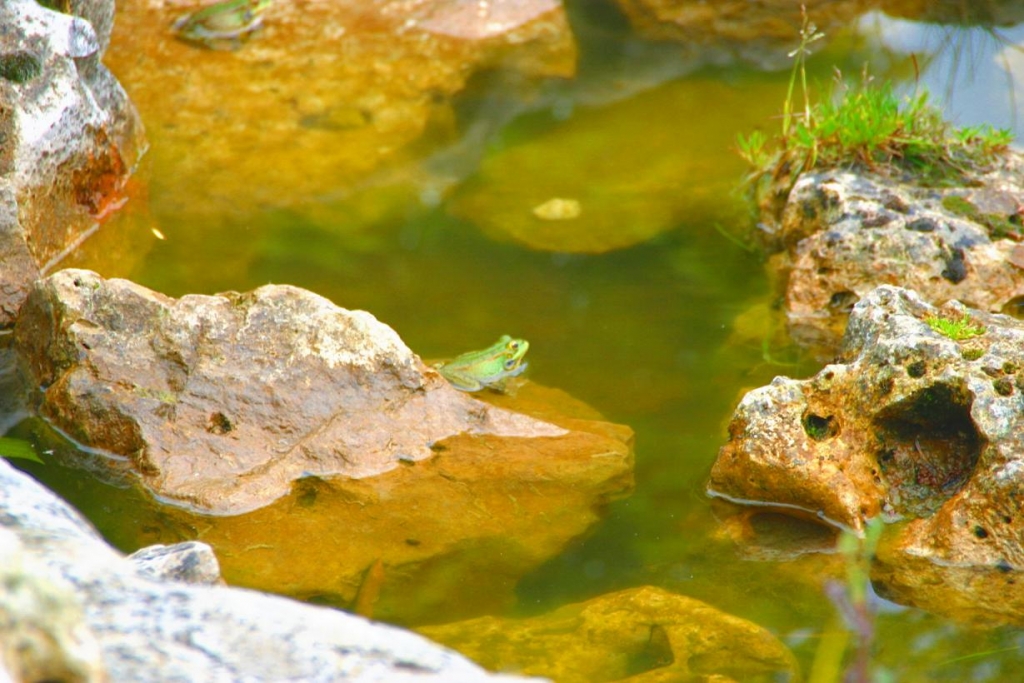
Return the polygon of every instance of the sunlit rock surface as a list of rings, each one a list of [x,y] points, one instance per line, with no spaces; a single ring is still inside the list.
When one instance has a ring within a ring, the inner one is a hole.
[[[340,607],[391,622],[411,624],[436,621],[440,613],[449,618],[473,617],[513,605],[519,579],[559,553],[601,519],[605,504],[632,492],[632,433],[628,428],[604,422],[595,412],[558,391],[526,383],[514,397],[485,397],[566,429],[566,436],[527,439],[465,434],[441,441],[433,458],[375,477],[360,480],[307,478],[296,482],[290,495],[265,508],[235,517],[199,517],[168,508],[159,513],[165,528],[185,539],[201,529],[201,538],[216,548],[226,580],[233,584],[257,587]]]
[[[710,492],[735,500],[768,504],[860,529],[866,519],[879,515],[912,520],[900,536],[901,552],[946,564],[1024,570],[1024,501],[1020,494],[1024,473],[1024,418],[1020,396],[1024,382],[1024,324],[1008,316],[970,310],[970,318],[987,329],[981,336],[956,342],[934,330],[925,320],[934,316],[959,320],[967,310],[956,301],[939,310],[906,289],[882,286],[865,296],[854,308],[844,340],[842,361],[827,366],[808,381],[778,377],[769,385],[748,393],[737,408],[729,428],[730,440],[721,450],[711,473]]]
[[[722,612],[698,600],[649,586],[625,590],[563,607],[543,615],[521,619],[482,618],[419,629],[423,634],[458,650],[495,670],[547,676],[561,683],[591,683],[597,681],[627,681],[636,682],[707,680],[725,681],[796,680],[799,669],[794,657],[771,633],[753,623]]]
[[[193,539],[196,528],[217,550],[228,581],[351,608],[361,599],[367,613],[394,620],[422,621],[443,605],[447,614],[474,615],[509,603],[518,580],[598,521],[603,504],[632,491],[632,433],[562,393],[525,382],[511,396],[460,393],[412,353],[390,329],[365,312],[341,310],[323,298],[295,287],[267,286],[250,293],[169,298],[124,280],[104,280],[89,271],[65,270],[39,282],[23,309],[14,335],[36,384],[44,387],[41,411],[56,425],[85,444],[116,454],[120,459],[83,455],[83,471],[105,464],[115,482],[128,470],[157,498],[189,509],[165,509],[157,526],[182,535],[165,540]]]
[[[522,679],[491,675],[460,656],[411,633],[343,613],[244,590],[157,580],[109,547],[71,507],[0,458],[0,575],[0,614],[14,625],[23,638],[43,635],[52,639],[37,641],[51,657],[32,669],[31,649],[17,651],[15,659],[0,659],[0,672],[28,673],[26,680],[107,681],[298,681],[463,682]],[[30,606],[30,595],[42,610],[11,612],[7,605]],[[9,640],[10,630],[0,640],[0,655],[20,641]],[[60,592],[59,605],[50,597]]]
[[[214,52],[174,39],[167,26],[192,3],[154,1],[119,3],[109,62],[130,93],[153,137],[152,163],[160,182],[161,200],[199,216],[243,215],[273,207],[307,207],[311,200],[340,200],[364,189],[374,171],[423,152],[410,150],[414,142],[429,147],[452,138],[455,125],[451,100],[474,74],[499,66],[517,70],[527,80],[551,76],[568,77],[575,73],[576,49],[561,3],[554,0],[492,0],[486,3],[442,0],[363,0],[275,2],[264,12],[264,27],[236,52]]]
[[[37,282],[19,317],[15,337],[38,385],[45,387],[42,412],[79,441],[124,457],[154,495],[208,512],[235,513],[260,507],[285,494],[292,482],[305,476],[334,475],[363,478],[430,457],[438,441],[462,433],[524,438],[565,437],[567,431],[552,424],[491,407],[455,389],[413,354],[392,330],[365,312],[343,310],[321,297],[296,287],[268,285],[246,294],[192,295],[175,300],[125,280],[105,280],[90,271],[66,270]]]
[[[85,14],[96,21],[96,27],[86,20],[45,9],[33,0],[6,0],[0,4],[0,174],[0,327],[9,326],[32,280],[91,230],[98,219],[118,202],[118,194],[143,145],[141,126],[121,86],[99,61],[109,36],[113,0],[88,3]]]
[[[886,178],[876,174],[828,170],[804,174],[797,181],[777,219],[767,202],[762,208],[763,225],[769,230],[764,236],[772,250],[780,250],[769,263],[781,283],[791,330],[797,341],[811,347],[835,347],[851,306],[877,285],[894,284],[911,288],[931,303],[940,304],[952,298],[990,312],[1019,313],[1024,296],[1024,248],[1019,241],[1021,200],[1024,196],[1024,159],[1010,152],[999,167],[977,178],[977,182],[960,187],[932,188]]]

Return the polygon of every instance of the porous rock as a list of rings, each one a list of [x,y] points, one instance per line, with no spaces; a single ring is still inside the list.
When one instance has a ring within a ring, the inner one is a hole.
[[[463,433],[516,437],[558,437],[567,431],[553,424],[490,406],[456,390],[411,352],[393,331],[366,312],[341,309],[320,296],[295,287],[268,285],[246,294],[190,295],[175,300],[125,280],[106,280],[89,271],[65,270],[36,282],[16,324],[15,340],[43,394],[41,412],[80,442],[126,458],[145,486],[160,498],[207,512],[238,513],[258,508],[287,493],[293,481],[306,476],[340,475],[359,479],[430,457],[438,440]]]
[[[729,426],[729,441],[721,450],[712,470],[709,492],[735,501],[760,503],[860,530],[867,519],[880,515],[911,520],[900,536],[901,552],[951,565],[1024,569],[1024,418],[1020,394],[1024,385],[1024,323],[1008,316],[970,309],[955,301],[937,309],[907,289],[883,285],[864,296],[853,309],[843,344],[843,357],[806,381],[778,377],[768,386],[750,391],[740,402]],[[933,328],[927,320],[963,321],[965,315],[970,323],[984,327],[984,334],[956,341]]]
[[[31,282],[93,230],[99,218],[117,204],[119,191],[144,146],[141,124],[122,87],[98,60],[109,37],[113,0],[73,3],[98,24],[47,9],[33,0],[7,0],[0,4],[0,213],[0,327],[10,326]]]
[[[442,648],[417,635],[341,612],[241,589],[156,580],[107,545],[74,509],[0,458],[0,552],[5,553],[0,569],[7,577],[17,573],[20,565],[9,563],[11,548],[23,561],[35,591],[42,581],[60,580],[63,607],[55,614],[17,616],[8,622],[23,633],[32,628],[44,634],[59,633],[58,641],[47,643],[53,658],[32,680],[169,682],[174,681],[377,681],[384,682],[441,681],[457,683],[524,679],[489,674],[457,654]],[[0,585],[0,606],[6,607],[21,594],[6,581]],[[12,674],[26,665],[20,660],[2,662]],[[71,651],[65,634],[73,628],[79,648]],[[0,649],[9,643],[9,629],[0,640]]]
[[[878,285],[889,284],[910,288],[932,305],[953,299],[989,312],[1016,312],[1024,298],[1024,269],[1020,254],[1020,213],[1024,190],[1024,157],[1010,152],[993,168],[961,186],[934,188],[872,172],[829,169],[800,175],[777,216],[769,201],[762,209],[765,242],[776,253],[768,263],[774,277],[781,283],[790,330],[797,342],[826,354],[838,345],[846,319],[854,303]]]

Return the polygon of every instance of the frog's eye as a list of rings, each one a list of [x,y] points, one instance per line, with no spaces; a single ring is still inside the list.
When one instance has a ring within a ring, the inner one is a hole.
[[[520,344],[516,341],[512,341],[508,343],[507,348],[511,351],[516,352],[514,351],[518,351]]]

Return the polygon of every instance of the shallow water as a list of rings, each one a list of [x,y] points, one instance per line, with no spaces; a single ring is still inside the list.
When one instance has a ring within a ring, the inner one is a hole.
[[[226,189],[247,181],[216,177],[234,172],[230,155],[215,160],[160,146],[174,135],[145,98],[138,101],[153,146],[128,205],[65,265],[93,268],[105,276],[127,277],[170,295],[250,289],[268,282],[296,284],[324,295],[342,307],[368,310],[396,330],[421,357],[436,358],[484,346],[504,332],[530,339],[530,379],[565,390],[636,431],[636,492],[611,506],[597,528],[520,582],[514,614],[532,614],[623,587],[652,584],[688,595],[769,628],[792,647],[808,671],[824,631],[834,626],[835,612],[816,584],[820,555],[762,559],[744,556],[724,533],[703,487],[733,406],[745,390],[764,384],[777,374],[808,376],[817,367],[779,337],[761,261],[726,237],[747,231],[752,217],[738,189],[744,167],[733,151],[736,135],[759,126],[772,129],[790,74],[738,65],[716,66],[682,57],[674,46],[630,39],[613,17],[593,13],[578,20],[583,60],[577,81],[551,81],[521,104],[498,75],[479,79],[455,101],[454,116],[408,152],[362,176],[304,185],[291,196],[238,201]],[[1024,132],[1014,106],[1017,87],[1024,91],[1024,56],[990,34],[888,19],[874,13],[831,39],[809,63],[812,77],[826,80],[835,64],[845,73],[857,73],[866,61],[879,79],[890,79],[905,91],[927,86],[960,125],[988,123]],[[1018,680],[1024,635],[1008,627],[976,629],[880,599],[876,660],[902,680]],[[21,464],[81,508],[121,548],[193,536],[133,491],[90,482],[44,455],[47,465]],[[535,249],[501,218],[556,196],[578,197],[591,235],[620,225],[636,244],[607,251],[589,242],[570,254],[563,235],[550,236],[560,251]],[[116,35],[107,60],[133,96],[139,75]],[[38,422],[24,421],[11,432],[60,451],[69,448]],[[1006,41],[1024,41],[1024,25],[1000,30]],[[818,530],[792,524],[786,533],[815,540]],[[117,21],[129,26],[140,20],[122,11]],[[147,79],[168,77],[150,64]]]

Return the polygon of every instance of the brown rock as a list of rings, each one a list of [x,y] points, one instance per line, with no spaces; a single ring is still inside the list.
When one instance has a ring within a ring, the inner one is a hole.
[[[901,604],[912,605],[955,621],[981,628],[1010,624],[1019,627],[1024,626],[1024,593],[1018,572],[999,567],[953,566],[937,563],[928,558],[917,557],[898,545],[890,549],[883,546],[877,554],[871,570],[872,582],[877,592],[885,598]]]
[[[830,36],[877,4],[871,0],[847,0],[839,2],[832,0],[723,0],[708,2],[704,0],[618,0],[619,5],[637,31],[649,39],[678,41],[693,48],[733,56],[771,68],[781,68],[791,61],[787,54],[799,43],[798,31],[801,25],[801,6],[806,5],[808,13],[819,29]]]
[[[437,443],[432,458],[370,478],[308,477],[295,482],[289,495],[270,505],[242,516],[204,517],[170,509],[160,512],[161,524],[187,538],[202,528],[202,539],[215,547],[228,583],[274,591],[351,610],[385,621],[410,624],[433,622],[441,612],[451,618],[469,617],[510,607],[520,578],[564,550],[565,546],[597,522],[606,503],[632,492],[632,432],[627,428],[602,422],[592,411],[559,392],[527,383],[512,397],[484,393],[485,398],[565,428],[564,436],[540,438],[503,438],[490,435],[461,434]]]
[[[38,282],[18,321],[15,338],[38,384],[44,386],[43,413],[82,443],[127,457],[145,485],[159,497],[210,512],[235,513],[256,508],[286,494],[291,482],[305,475],[371,476],[431,456],[437,441],[462,433],[524,438],[564,436],[566,429],[488,405],[454,389],[410,351],[392,331],[365,312],[341,310],[323,298],[291,286],[267,286],[249,293],[172,299],[123,280],[104,280],[90,271],[67,270]]]
[[[408,349],[394,332],[365,312],[341,310],[322,298],[294,287],[267,286],[250,293],[171,299],[123,280],[104,280],[87,271],[62,271],[39,282],[22,311],[14,336],[37,384],[45,388],[42,411],[58,426],[84,443],[129,458],[125,464],[157,498],[189,508],[140,509],[136,545],[197,538],[213,546],[228,582],[350,608],[393,621],[428,622],[443,604],[444,613],[471,616],[508,605],[519,578],[560,551],[596,521],[604,504],[632,490],[632,431],[602,421],[597,413],[562,393],[524,382],[513,395],[459,393]]]
[[[652,587],[641,587],[601,596],[583,603],[568,605],[541,616],[519,620],[490,617],[419,629],[422,634],[462,652],[488,669],[546,676],[561,683],[609,681],[653,682],[657,681],[728,680],[748,681],[798,677],[798,666],[791,652],[768,631],[748,621],[721,612],[700,601]]]
[[[722,449],[712,471],[709,492],[735,501],[754,502],[821,518],[856,529],[875,515],[912,519],[899,540],[904,553],[958,566],[1024,568],[1024,499],[1020,494],[1024,473],[1024,419],[1018,394],[1024,384],[1024,324],[1010,317],[969,310],[955,302],[940,310],[905,289],[880,286],[855,305],[844,341],[844,362],[831,364],[807,381],[781,378],[744,396],[729,428],[730,440]],[[957,341],[937,331],[925,321],[930,318],[962,319],[967,314],[971,323],[985,327],[983,335]]]

